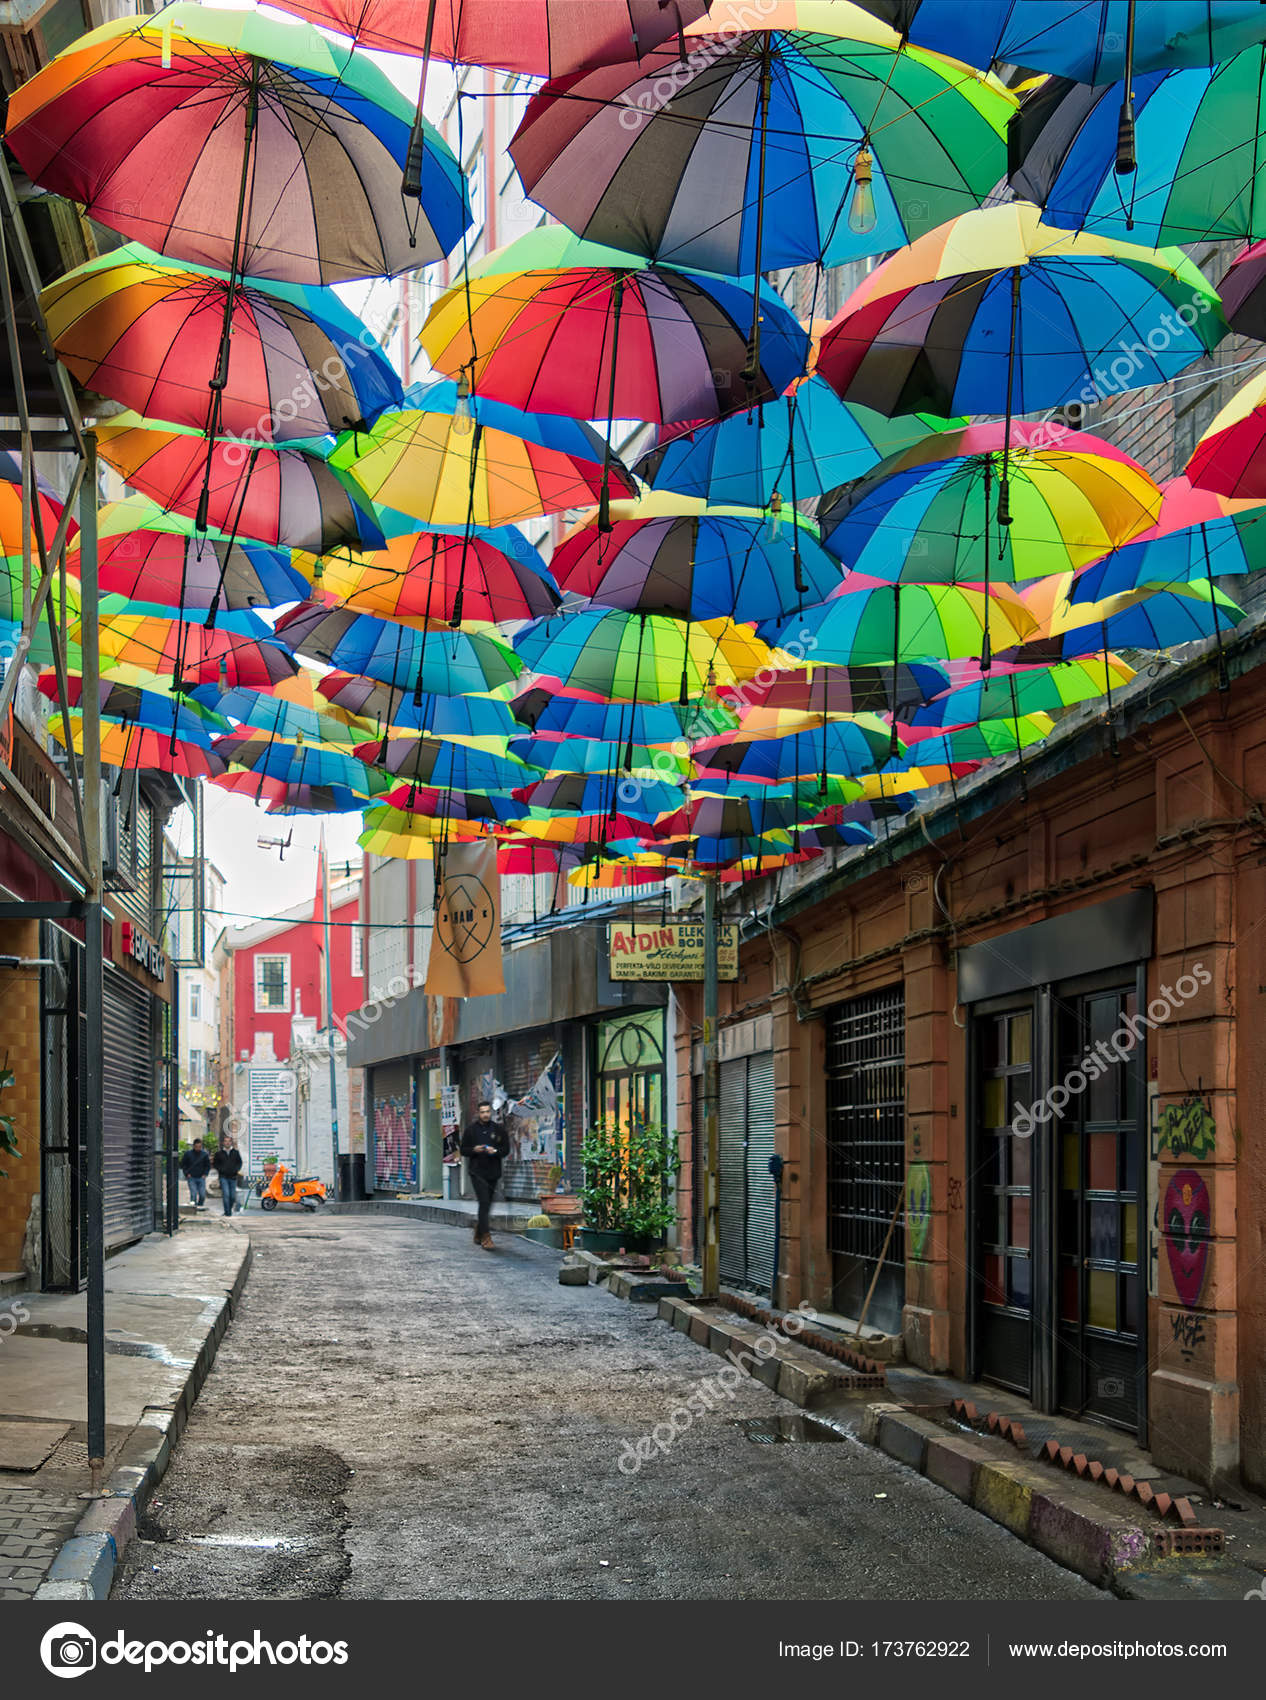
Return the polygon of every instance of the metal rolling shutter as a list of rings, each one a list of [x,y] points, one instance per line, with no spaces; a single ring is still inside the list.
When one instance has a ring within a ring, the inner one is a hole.
[[[746,1155],[747,1201],[747,1280],[767,1289],[772,1283],[775,1228],[775,1189],[768,1165],[774,1153],[774,1073],[772,1053],[765,1052],[747,1058],[747,1148]]]
[[[154,1225],[153,1186],[153,1154],[155,1142],[155,1077],[151,996],[124,976],[107,967],[104,986],[103,1049],[104,1232],[107,1247],[150,1233]]]
[[[746,1190],[747,1065],[745,1057],[720,1064],[718,1120],[719,1152],[719,1272],[722,1279],[742,1283],[747,1281],[746,1220]]]
[[[413,1190],[417,1185],[417,1128],[412,1061],[403,1061],[372,1067],[370,1079],[370,1126],[373,1144],[373,1170],[371,1184],[378,1189],[393,1191]]]

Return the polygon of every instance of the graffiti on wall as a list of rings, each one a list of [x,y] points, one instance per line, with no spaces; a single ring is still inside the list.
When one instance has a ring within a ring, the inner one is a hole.
[[[416,1140],[412,1092],[375,1098],[373,1106],[374,1167],[376,1185],[384,1187],[412,1187],[416,1182]]]
[[[910,1255],[917,1260],[923,1260],[930,1225],[932,1198],[930,1167],[924,1162],[910,1164],[907,1175],[905,1201],[906,1225]]]
[[[1208,1257],[1211,1214],[1210,1198],[1206,1182],[1198,1171],[1188,1168],[1176,1172],[1170,1179],[1166,1188],[1163,1209],[1165,1249],[1180,1304],[1189,1309],[1199,1303],[1204,1284]]]
[[[1192,1093],[1179,1104],[1168,1105],[1160,1112],[1158,1139],[1160,1148],[1176,1158],[1187,1156],[1204,1159],[1212,1154],[1216,1140],[1216,1125],[1213,1115],[1201,1097]]]

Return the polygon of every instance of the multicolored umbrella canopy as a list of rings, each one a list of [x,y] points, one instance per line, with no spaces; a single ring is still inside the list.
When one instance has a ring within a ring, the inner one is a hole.
[[[98,695],[99,711],[103,720],[164,734],[209,750],[214,734],[227,729],[227,723],[189,698],[173,696],[156,689],[148,690],[109,679],[100,681]],[[66,706],[80,711],[83,701],[83,680],[79,674],[70,674],[67,679]],[[47,671],[40,676],[38,687],[42,694],[54,702],[62,700],[55,672]]]
[[[778,396],[806,369],[810,340],[781,298],[764,283],[760,289],[762,325],[757,369],[747,361],[754,284],[653,263],[643,258],[583,240],[561,225],[550,224],[529,232],[477,263],[435,303],[418,338],[435,368],[454,378],[463,374],[476,393],[523,409],[590,420],[696,421],[716,419]]]
[[[721,699],[742,712],[745,726],[749,724],[753,715],[796,715],[835,718],[865,713],[905,715],[905,711],[951,687],[950,672],[930,662],[898,665],[810,665],[771,673],[767,678],[717,692]]]
[[[382,794],[390,784],[385,775],[348,752],[313,744],[297,744],[262,736],[250,730],[232,732],[216,740],[215,751],[221,759],[258,777],[272,779],[286,786],[333,786],[345,788],[363,798]]]
[[[589,240],[671,263],[739,276],[806,263],[834,264],[894,248],[983,201],[1005,170],[1004,132],[1015,101],[996,78],[903,44],[894,30],[856,9],[815,0],[777,0],[760,8],[717,0],[704,23],[691,29],[690,57],[669,46],[633,64],[587,71],[547,84],[533,99],[509,149],[530,198]]]
[[[1010,426],[1011,451],[1004,455],[1005,425],[994,421],[932,436],[886,461],[821,507],[819,517],[825,544],[850,568],[878,579],[935,584],[1030,580],[1085,565],[1154,524],[1160,511],[1161,492],[1139,465],[1115,446],[1090,435],[1019,421]],[[1009,492],[1010,524],[997,522],[1004,471]]]
[[[343,543],[376,548],[385,542],[368,495],[347,472],[319,454],[295,447],[280,449],[219,436],[209,444],[200,430],[151,421],[128,412],[100,421],[96,427],[101,457],[136,489],[166,507],[230,536],[323,553]]]
[[[1266,162],[1259,147],[1260,91],[1266,71],[1266,44],[1258,43],[1207,68],[1151,70],[1133,78],[1132,93],[1136,130],[1133,147],[1136,169],[1118,174],[1118,123],[1124,99],[1123,83],[1091,87],[1081,82],[1037,86],[1026,99],[1016,138],[1023,159],[1009,176],[1016,195],[1041,205],[1046,224],[1090,231],[1156,247],[1240,237],[1254,240],[1266,234]]]
[[[425,731],[432,736],[473,743],[492,749],[504,749],[504,741],[519,730],[519,724],[501,697],[484,695],[447,696],[424,693],[418,700],[412,691],[346,672],[336,671],[325,674],[321,681],[321,696],[339,710],[378,723],[386,731]]]
[[[1266,380],[1266,374],[1258,373],[1244,382],[1203,433],[1183,471],[1191,484],[1224,497],[1240,500],[1266,500]]]
[[[918,737],[907,745],[903,758],[913,768],[925,769],[930,765],[956,765],[960,763],[985,761],[995,756],[1023,749],[1048,737],[1055,723],[1047,713],[1017,714],[983,720],[976,724]]]
[[[570,734],[554,738],[519,736],[512,741],[511,750],[516,756],[540,769],[543,774],[581,773],[596,774],[650,769],[666,780],[674,774],[687,778],[693,771],[689,756],[661,746],[642,745],[629,738],[598,739]]]
[[[535,515],[590,505],[603,489],[603,464],[611,458],[603,440],[584,422],[553,415],[531,414],[479,396],[462,397],[453,381],[441,381],[407,391],[404,408],[383,413],[368,432],[345,434],[331,457],[330,466],[350,474],[382,507],[404,517],[403,530],[416,529],[418,522],[436,527],[497,526]],[[608,477],[615,494],[634,495],[633,483],[617,462]]]
[[[1095,654],[1107,650],[1161,650],[1232,631],[1244,617],[1244,610],[1215,587],[1195,583],[1182,587],[1182,592],[1160,591],[1135,599],[1120,599],[1098,607],[1110,610],[1105,617],[1066,629],[1060,647],[1064,659]],[[1021,651],[1013,659],[1023,659]]]
[[[157,16],[125,17],[86,34],[17,89],[9,101],[6,140],[33,182],[85,205],[88,215],[163,254],[228,271],[315,285],[396,273],[442,258],[455,246],[471,223],[465,180],[451,151],[432,127],[425,127],[419,223],[412,232],[400,190],[413,116],[408,103],[377,64],[311,28],[253,10],[219,10],[178,0]]]
[[[513,680],[521,669],[521,661],[500,641],[490,636],[463,632],[421,633],[404,626],[346,609],[333,609],[306,602],[284,614],[277,622],[276,634],[294,649],[326,663],[398,688],[443,696],[488,691]]]
[[[962,727],[985,721],[1059,710],[1095,698],[1127,684],[1134,675],[1134,668],[1113,654],[1090,660],[1072,660],[1041,667],[996,670],[993,674],[943,692],[915,708],[909,719],[914,727]],[[916,753],[922,758],[922,746],[915,746]]]
[[[1119,594],[1146,587],[1156,588],[1259,571],[1266,567],[1266,501],[1236,500],[1193,485],[1184,475],[1164,485],[1160,516],[1155,526],[1078,573],[1067,595],[1074,604],[1097,602]]]
[[[521,533],[507,526],[488,532],[474,531],[471,536],[430,530],[392,537],[381,551],[365,552],[339,549],[318,557],[297,553],[293,563],[305,578],[303,595],[421,628],[474,622],[499,623],[545,616],[558,607],[559,597],[552,574]]]
[[[0,446],[0,555],[21,562],[23,547],[23,471],[21,454],[11,448]],[[46,541],[51,543],[62,515],[64,504],[47,480],[37,474],[35,498],[31,509],[33,526],[36,511]],[[78,529],[72,520],[70,527],[71,537]]]
[[[181,731],[165,732],[131,723],[103,723],[100,730],[100,751],[103,764],[117,769],[159,771],[184,777],[207,779],[216,777],[224,772],[224,763],[210,747],[210,740],[203,734],[198,738],[189,738]],[[75,752],[82,755],[83,745],[82,717],[71,716],[71,731]],[[61,719],[54,717],[49,721],[49,733],[64,748],[68,742]]]
[[[681,789],[658,778],[650,779],[607,775],[590,778],[577,773],[546,778],[515,789],[514,795],[521,803],[531,808],[575,815],[617,812],[649,824],[659,816],[680,806],[682,801]]]
[[[605,532],[593,518],[574,530],[555,551],[551,563],[561,589],[599,605],[633,612],[666,613],[692,620],[730,619],[749,623],[788,614],[804,602],[821,601],[844,581],[838,561],[821,546],[817,525],[788,507],[785,523],[773,524],[760,509],[705,508],[690,498],[655,491],[635,503],[611,505],[611,528]]]
[[[288,550],[228,537],[214,529],[199,535],[191,518],[167,512],[148,497],[136,495],[98,510],[98,571],[101,592],[188,609],[273,607],[308,595],[308,582],[291,564]],[[78,572],[78,543],[73,543],[67,553],[69,571]]]
[[[1135,7],[1129,0],[974,0],[966,7],[957,0],[856,0],[865,10],[885,21],[916,44],[983,67],[1002,62],[1094,84],[1114,81],[1125,74],[1129,13],[1134,12],[1133,70],[1137,72],[1182,65],[1210,65],[1266,37],[1266,20],[1254,0],[1141,0]]]
[[[143,606],[133,611],[111,615],[100,620],[100,651],[102,670],[109,673],[126,666],[156,679],[168,674],[179,690],[210,683],[264,689],[298,671],[294,657],[265,624],[247,610],[224,613],[215,629],[181,620],[175,610],[145,610]],[[77,641],[81,633],[77,624],[69,634]]]
[[[330,704],[317,692],[315,676],[306,668],[266,691],[242,688],[221,691],[216,685],[199,686],[192,694],[195,702],[218,715],[241,725],[280,741],[302,740],[350,749],[375,731],[373,725]]]
[[[778,795],[769,796],[762,792],[742,797],[697,796],[670,814],[661,817],[653,826],[656,840],[680,838],[695,834],[715,838],[742,834],[759,837],[773,831],[794,829],[822,812],[820,805]]]
[[[364,810],[364,830],[356,842],[370,854],[397,859],[433,859],[435,852],[437,838],[463,839],[476,835],[470,826],[447,818],[440,822],[427,815],[415,815],[388,805]]]
[[[741,626],[727,620],[685,622],[666,615],[631,613],[594,607],[533,622],[515,636],[514,647],[523,665],[568,689],[589,691],[613,700],[655,703],[698,696],[712,685],[730,684],[753,676],[772,661],[770,649]]]
[[[669,747],[684,746],[693,738],[710,735],[737,724],[737,716],[725,707],[704,701],[683,706],[676,702],[659,704],[595,702],[533,687],[510,701],[514,719],[544,738],[578,738],[623,741],[631,739],[636,745]]]
[[[958,585],[899,584],[877,588],[852,589],[800,614],[783,626],[774,623],[762,629],[772,643],[788,642],[807,632],[815,663],[884,665],[969,657],[980,651],[986,633],[991,651],[1022,642],[1037,629],[1038,622],[1014,593],[1000,585],[987,595],[981,590]]]
[[[772,739],[747,739],[737,736],[705,741],[695,746],[695,760],[702,773],[721,773],[774,783],[809,778],[822,773],[852,778],[869,771],[888,757],[892,744],[892,731],[875,716],[852,721],[831,722],[818,731]]]
[[[350,36],[361,47],[412,54],[424,53],[456,63],[491,67],[536,76],[557,76],[581,66],[624,62],[651,51],[707,12],[707,0],[595,0],[513,0],[512,12],[503,0],[439,0],[432,10],[421,0],[275,0],[282,9]]]
[[[497,756],[446,740],[423,736],[390,738],[382,748],[377,742],[360,746],[358,753],[363,761],[374,763],[391,776],[442,790],[447,789],[471,792],[504,792],[529,783],[539,776],[537,769],[511,756]]]
[[[861,281],[821,339],[817,370],[845,400],[894,416],[922,410],[936,414],[1029,413],[1165,382],[1215,346],[1228,331],[1217,293],[1192,261],[1176,248],[1157,252],[1096,235],[1047,227],[1035,205],[1017,201],[965,214],[899,251]]]
[[[1266,341],[1266,241],[1249,245],[1237,255],[1219,285],[1224,314],[1231,329],[1238,334]]]
[[[878,462],[931,432],[967,423],[963,420],[945,421],[926,415],[891,420],[866,408],[843,404],[825,379],[814,376],[796,388],[794,394],[757,412],[750,411],[683,434],[662,436],[633,469],[656,489],[675,491],[719,505],[767,506],[777,494],[784,507],[824,494],[870,470]]]
[[[216,394],[219,433],[270,443],[318,437],[362,424],[402,399],[401,382],[372,335],[331,290],[284,284],[240,284],[223,275],[166,260],[133,243],[77,268],[41,292],[41,302],[59,357],[83,386],[147,417],[202,429],[207,423],[225,323],[229,324],[227,382]]]

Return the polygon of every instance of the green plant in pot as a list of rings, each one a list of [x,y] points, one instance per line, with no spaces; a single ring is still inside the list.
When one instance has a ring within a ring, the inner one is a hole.
[[[662,1242],[676,1215],[672,1184],[680,1164],[676,1152],[676,1137],[660,1124],[636,1120],[626,1127],[604,1119],[591,1126],[580,1149],[585,1181],[580,1194],[586,1222],[579,1235],[584,1248],[601,1254],[649,1251]]]
[[[15,1120],[11,1114],[0,1114],[0,1155],[17,1158],[22,1155],[18,1144]],[[6,1091],[15,1084],[15,1075],[7,1065],[7,1061],[0,1069],[0,1092]],[[7,1177],[7,1171],[0,1166],[0,1178]]]

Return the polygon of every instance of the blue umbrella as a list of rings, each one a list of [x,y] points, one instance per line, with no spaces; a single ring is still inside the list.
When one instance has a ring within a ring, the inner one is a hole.
[[[287,644],[332,665],[401,688],[412,687],[416,694],[458,695],[467,692],[486,692],[515,678],[522,666],[513,653],[493,637],[461,632],[425,633],[371,616],[305,603],[284,614],[276,625]]]
[[[1266,563],[1266,504],[1242,503],[1194,486],[1183,476],[1165,486],[1157,525],[1077,573],[1068,597],[1070,604],[1092,603],[1146,586],[1162,587],[1259,571]]]
[[[661,437],[634,467],[655,488],[672,490],[720,505],[768,506],[776,493],[784,506],[823,495],[869,470],[884,458],[931,432],[963,422],[940,420],[929,415],[890,419],[867,408],[844,403],[824,379],[814,376],[782,400],[685,435]]]
[[[833,721],[811,732],[795,733],[779,738],[761,739],[728,738],[711,749],[698,748],[695,760],[702,772],[738,774],[747,779],[777,782],[809,778],[820,773],[855,777],[881,766],[896,739],[877,717],[864,717],[858,721]]]
[[[1065,632],[1060,650],[1064,659],[1121,649],[1163,650],[1216,635],[1220,645],[1222,633],[1233,629],[1246,616],[1243,610],[1227,596],[1206,584],[1196,583],[1184,586],[1182,591],[1159,591],[1140,598],[1098,619]],[[1018,661],[1024,657],[1022,648],[1009,657]]]

